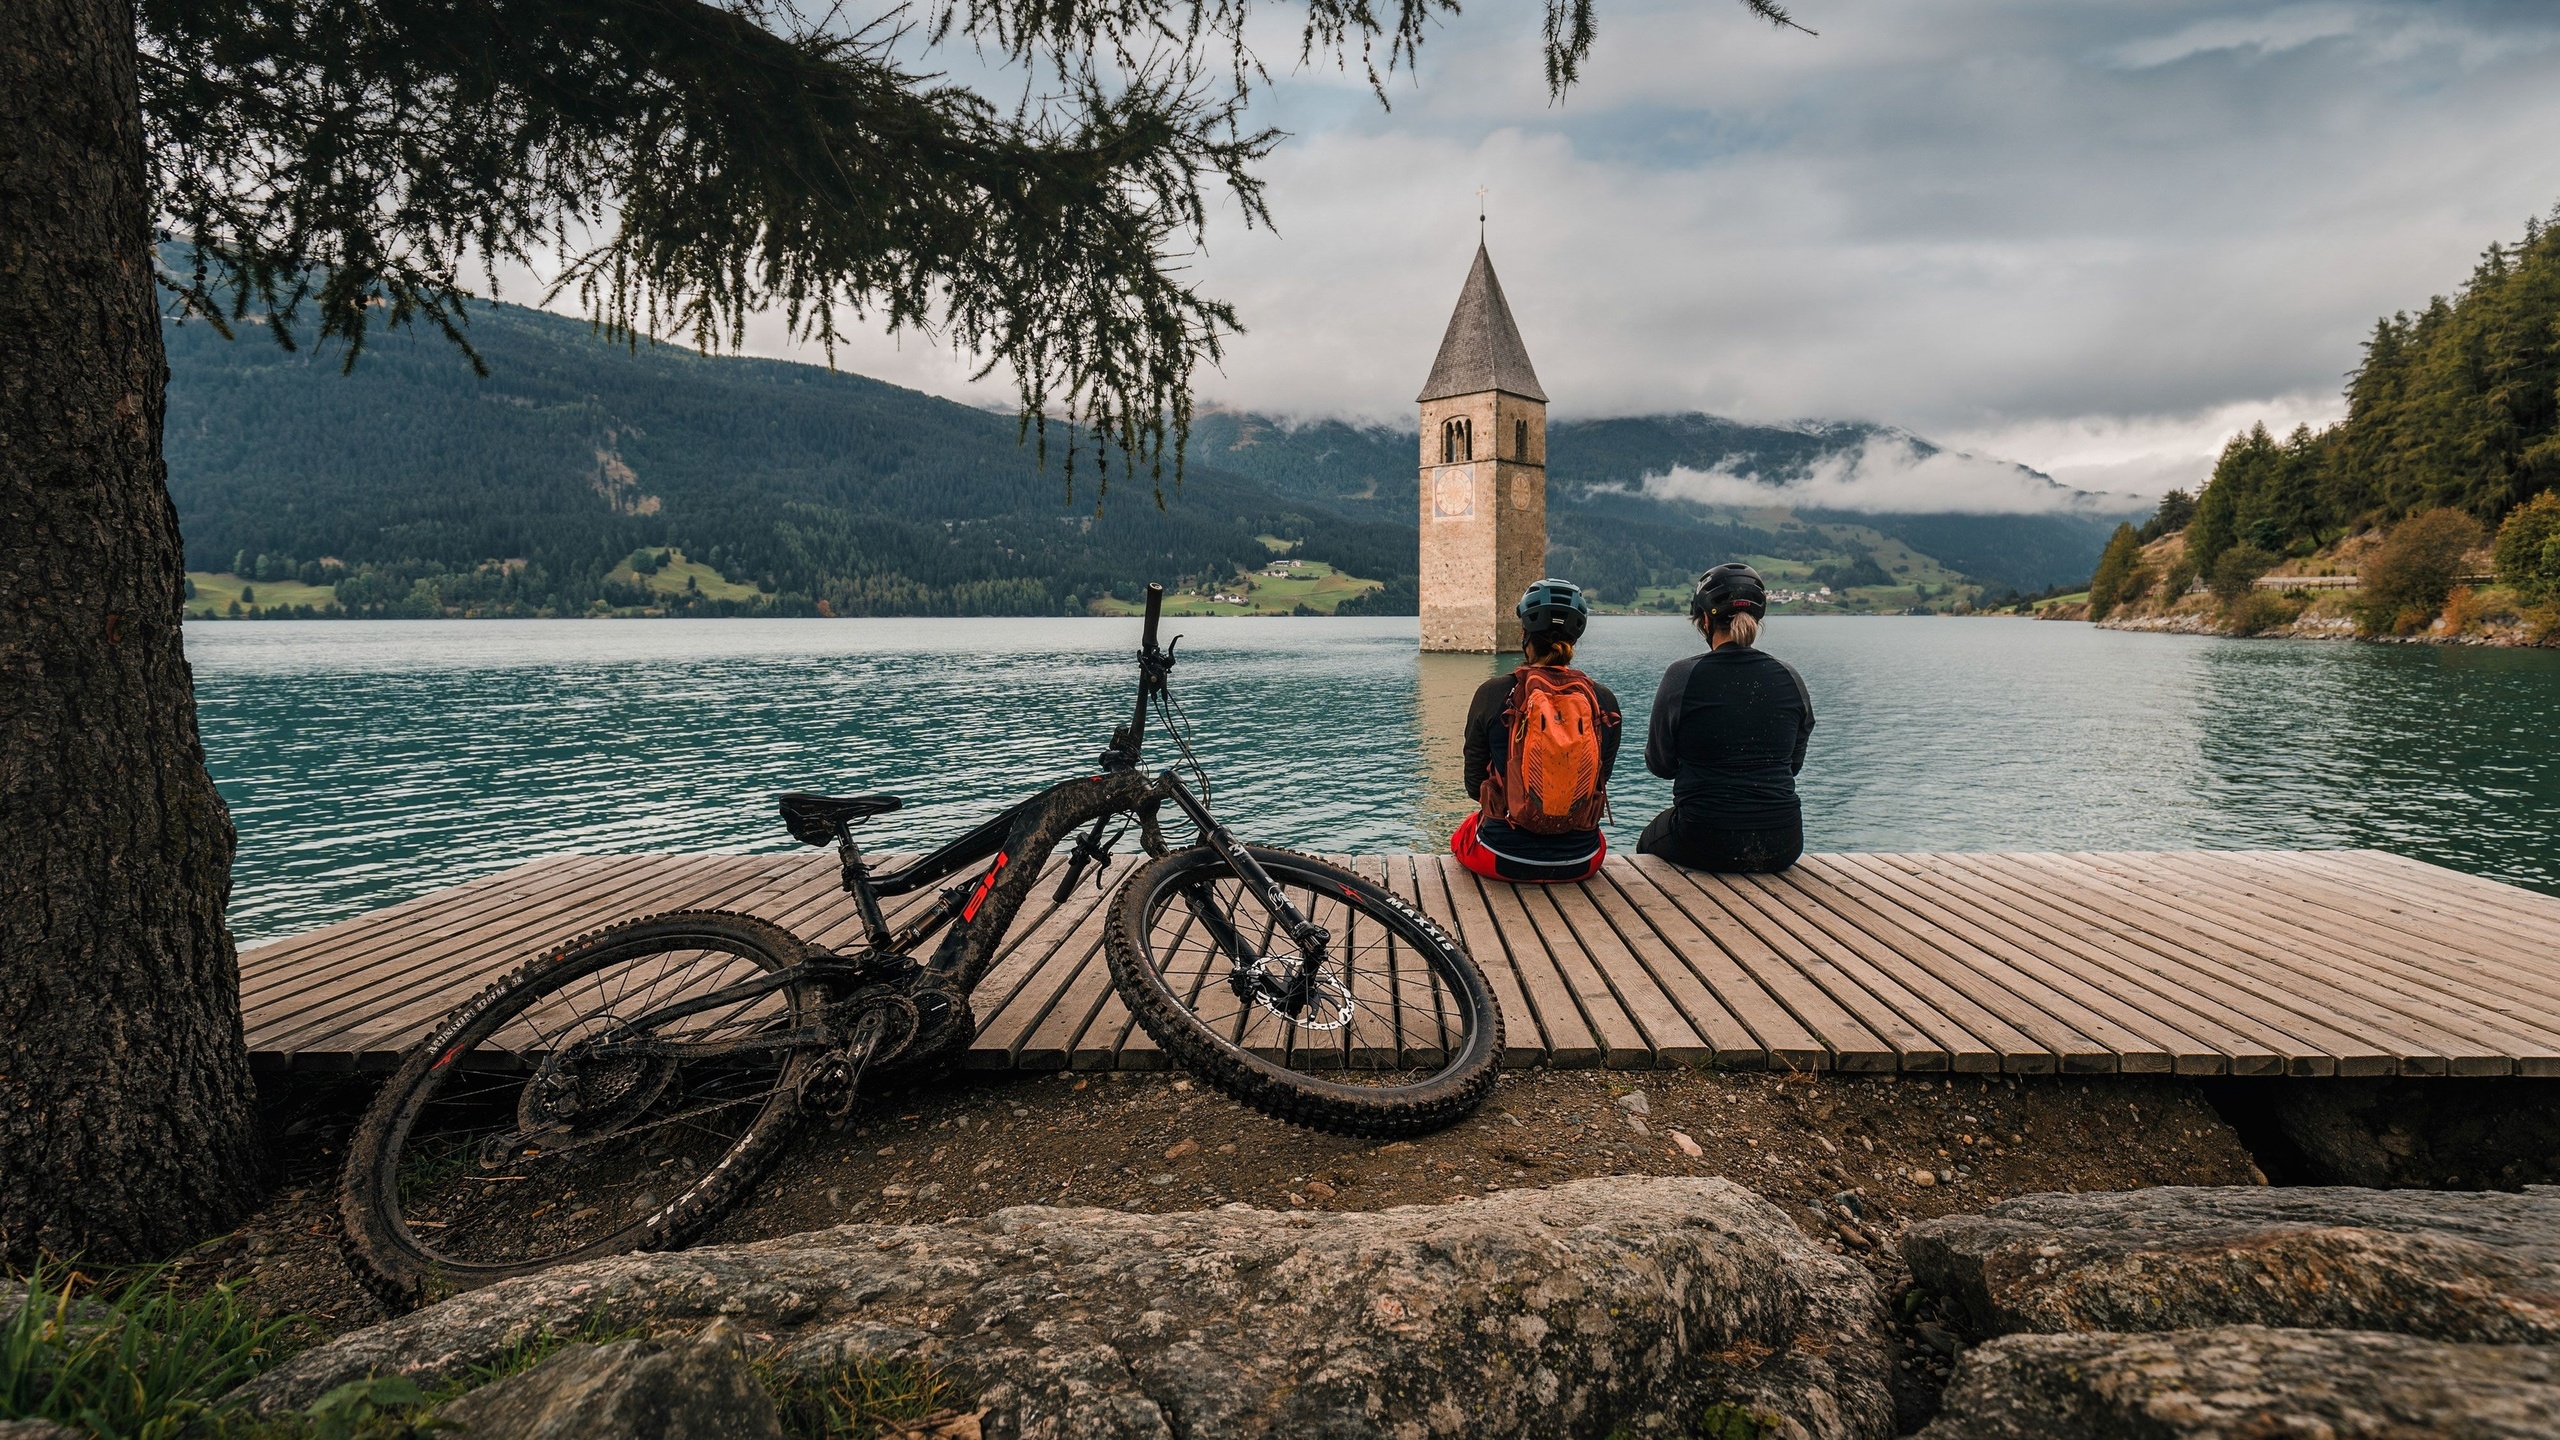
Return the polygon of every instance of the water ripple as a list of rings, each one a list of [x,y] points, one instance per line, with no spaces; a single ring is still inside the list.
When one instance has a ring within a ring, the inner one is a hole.
[[[1086,771],[1130,701],[1134,621],[984,619],[833,621],[191,623],[187,628],[209,762],[241,832],[231,917],[244,942],[291,933],[544,854],[575,851],[790,850],[770,807],[776,790],[893,791],[909,801],[874,841],[908,849],[947,838],[1037,786]],[[2560,654],[2226,641],[2003,620],[1780,618],[1767,643],[1804,672],[1821,716],[1803,782],[1811,844],[1830,850],[2370,845],[2560,892]],[[1466,699],[1492,661],[1415,655],[1411,620],[1189,620],[1176,683],[1226,819],[1251,838],[1339,852],[1435,847],[1462,811],[1456,746]],[[1601,618],[1583,648],[1584,664],[1622,695],[1630,736],[1613,793],[1612,843],[1627,846],[1669,791],[1641,770],[1640,742],[1661,668],[1696,645],[1677,620]]]

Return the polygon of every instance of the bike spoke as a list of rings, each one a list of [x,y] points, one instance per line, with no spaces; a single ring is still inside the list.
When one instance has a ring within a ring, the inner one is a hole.
[[[768,973],[754,959],[714,949],[690,948],[637,954],[537,993],[447,1074],[418,1107],[395,1167],[398,1217],[426,1253],[462,1266],[545,1263],[607,1243],[710,1172],[780,1091],[795,1057],[782,1047],[668,1055],[607,1049],[580,1051],[616,1036],[640,1036],[677,1046],[715,1046],[798,1025],[799,1003],[790,987],[749,995],[696,1014],[673,1016],[640,1033],[628,1027],[689,996],[708,995]],[[562,1104],[561,1119],[541,1119]]]

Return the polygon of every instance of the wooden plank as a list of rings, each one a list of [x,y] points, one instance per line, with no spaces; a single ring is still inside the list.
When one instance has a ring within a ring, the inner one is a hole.
[[[2353,997],[2366,1024],[2396,1038],[2406,1050],[2404,1073],[2487,1075],[2511,1073],[2513,1060],[2475,1037],[2472,1026],[2450,1016],[2443,1007],[2416,1001],[2397,978],[2371,970],[2314,930],[2239,901],[2229,893],[2229,881],[2208,890],[2197,877],[2181,875],[2171,860],[2154,856],[2149,865],[2127,867],[2112,855],[2092,852],[2062,856],[2064,863],[2117,880],[2123,893],[2138,894],[2164,912],[2180,916],[2197,929],[2218,933],[2234,948],[2255,957],[2266,972],[2292,974],[2313,987],[2325,986],[2342,997]],[[2483,1025],[2497,1020],[2486,1011],[2471,1017]]]
[[[1449,856],[1417,855],[1415,861],[1426,911],[1457,939],[1487,977],[1506,1016],[1506,1067],[1547,1063],[1555,1055],[1554,1038],[1525,991],[1520,974],[1490,920],[1473,876]],[[1576,1016],[1574,1034],[1581,1035],[1586,1056],[1596,1054]]]
[[[2380,850],[2322,852],[2373,877],[2376,883],[2397,886],[2400,894],[2466,897],[2482,907],[2482,916],[2512,927],[2524,928],[2536,938],[2560,938],[2560,898],[2446,867]]]
[[[1496,952],[1505,955],[1518,978],[1546,1042],[1546,1062],[1560,1067],[1577,1068],[1597,1065],[1605,1052],[1606,1041],[1590,1029],[1558,970],[1534,936],[1524,933],[1512,906],[1496,908],[1495,892],[1508,893],[1508,886],[1487,882],[1462,867],[1453,856],[1438,857],[1459,913],[1465,917],[1471,908],[1480,909],[1485,918],[1482,923]]]
[[[2060,1049],[2065,1072],[2175,1074],[2177,1054],[2188,1054],[2220,1071],[2225,1057],[2034,953],[1944,908],[1873,856],[1810,856],[1797,869],[1833,883],[1916,940],[1959,961],[1970,961],[1965,972],[1942,975],[1980,997],[2001,994],[2079,1035],[2104,1052],[2103,1061],[2075,1063],[2074,1053]],[[1970,989],[1974,976],[1988,989]]]
[[[1849,873],[1822,868],[1818,859],[1812,868],[1801,864],[1770,880],[1765,888],[1842,944],[1862,952],[1880,969],[1896,975],[1911,991],[2000,1051],[2006,1073],[2114,1073],[2119,1049],[2078,1022],[2096,1022],[2075,1006],[2065,1009],[2053,992],[1979,949],[1918,917],[1893,914],[1872,885]],[[2102,1032],[2139,1046],[2142,1042],[2111,1025]]]
[[[2388,1049],[2359,1033],[2335,1027],[2328,1011],[2315,1005],[2306,1014],[2295,996],[2263,986],[2249,967],[2233,963],[2214,947],[2199,949],[2176,938],[2165,939],[2104,907],[2111,898],[2072,877],[2046,874],[2029,867],[2021,855],[1952,853],[1927,856],[1929,864],[1988,900],[2076,935],[2116,958],[2119,964],[2187,997],[2193,1007],[2211,1007],[2224,1023],[2251,1036],[2282,1059],[2282,1074],[2298,1076],[2397,1074],[2397,1061]]]
[[[2345,867],[2330,865],[2328,855],[2295,853],[2250,855],[2248,871],[2284,894],[2309,897],[2360,917],[2368,924],[2398,935],[2462,947],[2462,952],[2525,985],[2535,996],[2551,996],[2560,980],[2560,968],[2550,958],[2560,944],[2560,935],[2545,938],[2489,922],[2486,907],[2467,907],[2434,897],[2404,894]]]
[[[601,875],[580,891],[506,916],[503,922],[387,956],[369,968],[337,976],[260,1008],[260,1033],[250,1039],[252,1047],[295,1055],[304,1049],[329,1049],[314,1043],[358,1023],[371,1024],[387,1014],[439,1016],[507,969],[582,931],[655,908],[648,902],[691,883],[701,857],[640,857],[635,864]]]
[[[2448,1063],[2440,1037],[2411,1035],[2404,1027],[2384,1022],[2340,987],[2276,963],[2213,924],[2203,923],[2137,888],[2078,863],[2072,854],[2005,854],[1993,858],[2044,878],[2048,883],[2070,885],[2103,904],[2108,912],[2194,957],[2212,957],[2225,977],[2298,1017],[2322,1025],[2338,1036],[2341,1052],[2360,1046],[2380,1058],[2384,1069],[2362,1073],[2444,1074]],[[2340,1053],[2339,1073],[2350,1073],[2349,1061],[2364,1057]]]
[[[1997,1047],[1936,1010],[1889,972],[1879,970],[1857,951],[1839,944],[1816,926],[1806,924],[1768,894],[1763,877],[1733,877],[1678,870],[1679,878],[1716,902],[1802,972],[1821,981],[1828,992],[1880,1035],[1897,1025],[1923,1041],[1902,1055],[1904,1068],[1965,1073],[1999,1073],[2003,1055]]]
[[[2152,973],[2113,954],[2100,939],[2004,903],[1989,884],[1951,879],[1932,855],[1879,854],[1836,857],[1895,877],[1912,904],[1928,906],[1946,924],[1965,927],[1983,937],[1980,943],[2002,942],[2021,955],[2039,958],[2058,975],[2072,977],[2084,994],[2107,997],[2132,1023],[2147,1019],[2173,1059],[2173,1073],[2185,1075],[2282,1075],[2285,1057],[2251,1036],[2249,1019],[2195,996],[2191,986],[2172,986]]]
[[[1408,1066],[1436,1068],[1446,1063],[1447,1050],[1459,1043],[1459,1031],[1446,989],[1435,978],[1427,991],[1431,1004],[1413,1006],[1401,1023]],[[1449,913],[1436,865],[1427,867],[1414,855],[1380,857],[1384,886],[1419,909],[1464,954],[1465,949]],[[1503,1065],[1512,1065],[1514,1053],[1544,1058],[1535,1044],[1534,1026],[1526,1019],[1525,1008],[1508,1008],[1502,998],[1508,989],[1515,989],[1506,968],[1479,965],[1496,1010],[1493,1018],[1503,1023]],[[1524,1025],[1530,1041],[1520,1039]],[[1406,963],[1423,964],[1417,957]]]
[[[440,977],[418,977],[394,993],[394,1003],[375,1003],[326,1040],[330,1050],[351,1054],[356,1064],[368,1069],[391,1063],[458,1003],[530,956],[519,952],[491,951],[445,970]],[[720,861],[670,878],[665,891],[632,907],[631,916],[677,909],[716,908],[741,891],[751,890],[761,880],[759,862],[772,857],[705,857]],[[630,916],[613,914],[593,923],[559,930],[544,945],[573,938],[579,932]]]
[[[1755,1064],[1878,1070],[2058,1068],[2189,1074],[2560,1073],[2560,900],[2378,852],[2227,852],[1812,856],[1785,877],[1694,876],[1650,857],[1616,859],[1584,885],[1527,888],[1479,881],[1446,855],[1342,857],[1336,862],[1416,905],[1476,957],[1506,1018],[1505,1063]],[[554,942],[647,912],[716,907],[759,915],[818,945],[860,944],[860,922],[826,855],[547,857],[245,953],[242,1018],[257,1064],[333,1068],[386,1062],[489,979]],[[1051,906],[1036,890],[972,1000],[983,1019],[969,1064],[1140,1068],[1165,1062],[1113,989],[1100,943],[1109,898],[1098,888]],[[1348,1031],[1305,1032],[1257,1010],[1233,1017],[1239,1036],[1283,1062],[1315,1068],[1436,1066],[1446,1042],[1431,975],[1404,944],[1347,917],[1337,927],[1359,1018]],[[890,903],[893,926],[933,902],[929,892]]]
[[[2377,1011],[2477,1046],[2505,1046],[2504,1051],[2449,1052],[2454,1075],[2510,1074],[2517,1054],[2560,1060],[2551,1027],[2560,1020],[2533,1003],[2498,1005],[2456,983],[2429,973],[2415,961],[2423,955],[2453,961],[2458,953],[2417,938],[2405,938],[2397,955],[2370,942],[2374,928],[2321,907],[2316,902],[2258,886],[2242,868],[2202,869],[2188,857],[2171,853],[2151,859],[2156,875],[2138,880],[2144,866],[2128,866],[2122,856],[2100,852],[2085,857],[2085,863],[2125,874],[2132,882],[2163,889],[2185,879],[2173,901],[2190,914],[2215,917],[2297,971],[2326,975],[2371,1001]]]
[[[971,1068],[1013,1069],[1018,1051],[1052,999],[1071,977],[1056,970],[1059,955],[1074,935],[1102,917],[1110,895],[1097,889],[1081,888],[1062,904],[1048,901],[1056,881],[1046,869],[1033,889],[1034,903],[1045,907],[1034,921],[1010,936],[970,997],[979,1029],[966,1062]]]
[[[1640,1029],[1655,1064],[1697,1066],[1711,1064],[1716,1050],[1690,1023],[1652,971],[1600,909],[1588,883],[1543,887],[1540,896],[1555,913],[1555,922],[1576,941],[1604,986]],[[1615,895],[1603,881],[1599,890]]]
[[[327,927],[311,944],[291,942],[258,951],[255,966],[243,956],[243,1008],[257,1009],[397,958],[492,926],[509,924],[524,912],[557,905],[642,857],[556,857],[560,863],[519,868],[535,872],[519,884],[469,884],[421,897],[416,901]],[[449,894],[456,898],[450,910],[439,903]],[[512,880],[517,870],[493,879]]]
[[[589,929],[644,915],[680,909],[727,909],[767,919],[805,940],[831,916],[843,923],[829,927],[858,933],[852,901],[839,891],[836,866],[806,856],[783,854],[735,857],[685,857],[697,861],[722,861],[719,866],[698,866],[673,889],[662,894],[629,896],[623,910],[563,930],[542,942],[533,953]],[[453,1006],[523,958],[521,954],[494,950],[470,965],[458,965],[447,972],[441,993],[421,994],[400,1008],[382,1008],[345,1030],[330,1043],[344,1047],[366,1068],[388,1065]],[[887,908],[893,923],[924,901],[913,897],[899,897]]]
[[[423,940],[502,917],[586,876],[625,862],[614,856],[551,856],[330,925],[240,953],[243,1004],[251,1004],[282,988],[298,987],[336,971],[357,969],[386,949],[413,947]]]
[[[1611,928],[1640,977],[1628,976],[1625,987],[1631,991],[1648,981],[1699,1036],[1705,1052],[1693,1061],[1675,1053],[1669,1057],[1682,1062],[1734,1069],[1767,1069],[1774,1060],[1769,1042],[1721,999],[1627,896],[1620,880],[1604,866],[1603,873],[1577,888],[1603,923]],[[1783,1047],[1778,1062],[1792,1069],[1827,1068],[1829,1058],[1821,1043],[1769,998],[1704,935],[1683,919],[1678,922],[1694,936],[1693,947],[1714,957],[1710,965],[1729,986],[1752,997],[1755,1011]]]
[[[1108,989],[1107,964],[1102,958],[1098,931],[1089,938],[1079,933],[1060,949],[1042,974],[1060,980],[1012,1050],[1014,1068],[1028,1070],[1059,1070],[1068,1068],[1073,1056],[1073,1042],[1091,1019]]]
[[[2421,864],[2419,873],[2381,862],[2397,860],[2374,852],[2272,852],[2257,859],[2288,874],[2312,877],[2355,891],[2413,925],[2446,928],[2491,944],[2520,948],[2530,954],[2546,954],[2560,942],[2560,917],[2546,922],[2534,909],[2508,900],[2509,895],[2535,901],[2547,898],[2520,888]],[[2427,870],[2493,887],[2489,893],[2476,893],[2428,884]]]
[[[1531,916],[1523,889],[1535,889],[1477,877],[1491,915],[1522,971],[1533,1001],[1545,1012],[1552,1008],[1576,1016],[1596,1044],[1590,1056],[1559,1048],[1553,1059],[1560,1067],[1598,1063],[1609,1068],[1650,1068],[1652,1051],[1639,1027],[1624,1013],[1569,935],[1560,935]]]
[[[2526,1021],[2545,1037],[2560,1025],[2560,968],[2546,959],[2550,948],[2411,912],[2350,883],[2267,856],[2211,857],[2228,863],[2236,901],[2245,896],[2251,904],[2339,938],[2340,943],[2407,982],[2468,1002],[2488,1004],[2514,1021]],[[2192,874],[2197,857],[2183,856],[2175,861]]]
[[[1357,1018],[1341,1037],[1345,1067],[1381,1072],[1412,1068],[1436,1068],[1441,1062],[1439,1024],[1429,998],[1440,988],[1435,975],[1407,941],[1385,923],[1370,918],[1345,925],[1349,946],[1342,952]],[[1344,867],[1370,884],[1393,893],[1383,856],[1352,856],[1341,861]]]
[[[1879,1017],[1885,1029],[1877,1030],[1846,1006],[1824,982],[1842,983],[1816,958],[1808,974],[1667,861],[1650,856],[1629,858],[1617,876],[1622,890],[1673,948],[1698,967],[1697,971],[1768,1044],[1774,1060],[1787,1055],[1774,1026],[1764,1026],[1760,1004],[1712,963],[1719,954],[1827,1050],[1832,1068],[1859,1073],[1945,1068],[1946,1053],[1927,1036],[1891,1014]],[[1704,938],[1708,948],[1697,948],[1688,935]]]

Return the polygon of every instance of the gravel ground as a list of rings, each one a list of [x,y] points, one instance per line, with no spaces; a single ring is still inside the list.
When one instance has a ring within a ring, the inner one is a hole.
[[[1905,1285],[1892,1237],[1910,1220],[1977,1209],[2021,1192],[2263,1182],[2239,1140],[2192,1084],[2175,1080],[1791,1075],[1740,1072],[1513,1071],[1478,1116],[1429,1138],[1384,1144],[1320,1134],[1266,1119],[1179,1073],[962,1077],[943,1088],[865,1103],[846,1130],[807,1130],[763,1185],[705,1238],[711,1242],[762,1239],[849,1221],[935,1220],[1040,1202],[1172,1211],[1241,1201],[1276,1209],[1378,1209],[1611,1174],[1723,1174],[1783,1206],[1808,1233],[1869,1263],[1894,1294]],[[312,1336],[340,1333],[383,1318],[339,1260],[334,1196],[344,1128],[364,1098],[358,1087],[304,1085],[272,1106],[282,1177],[276,1196],[238,1229],[180,1262],[189,1279],[236,1281],[262,1310],[305,1316]],[[1903,1300],[1914,1372],[1933,1371],[1944,1331],[1926,1296]]]

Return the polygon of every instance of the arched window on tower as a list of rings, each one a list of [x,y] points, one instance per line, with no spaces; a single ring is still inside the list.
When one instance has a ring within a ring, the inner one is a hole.
[[[1471,421],[1465,417],[1454,417],[1443,423],[1443,463],[1460,463],[1472,460]]]
[[[1515,419],[1515,457],[1524,462],[1529,459],[1529,428],[1526,419]]]

